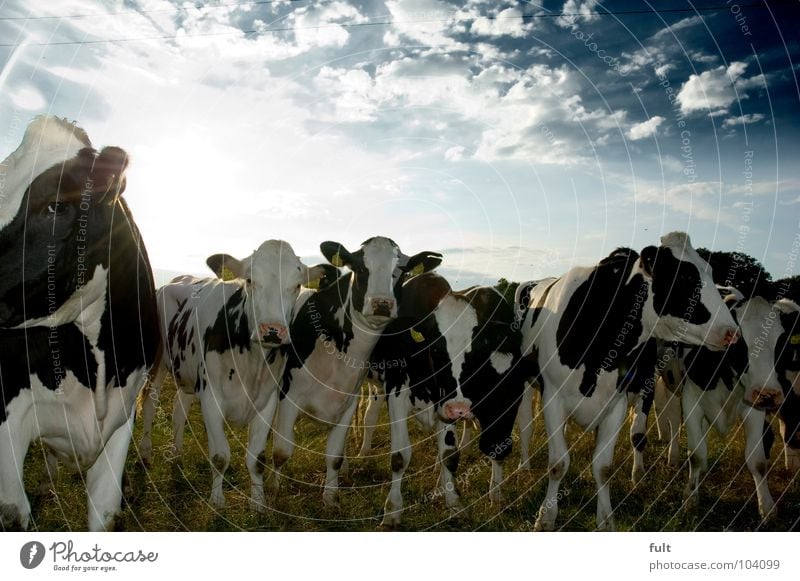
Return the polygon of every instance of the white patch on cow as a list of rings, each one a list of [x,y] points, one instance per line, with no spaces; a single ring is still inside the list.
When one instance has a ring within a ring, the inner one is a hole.
[[[471,351],[473,331],[478,326],[478,320],[475,308],[462,299],[449,295],[443,298],[435,310],[434,315],[439,329],[445,339],[449,359],[451,363],[453,376],[456,381],[458,398],[462,398],[460,379],[466,355]]]
[[[363,314],[372,313],[369,303],[370,299],[394,299],[394,286],[396,278],[400,271],[397,267],[400,259],[400,250],[385,238],[378,237],[371,240],[363,248],[363,262],[369,273]],[[392,309],[392,316],[396,316],[396,301]]]
[[[490,355],[490,362],[492,366],[498,374],[503,374],[510,368],[513,359],[513,355],[509,353],[503,353],[496,351]]]
[[[91,147],[89,143],[82,141],[76,133],[79,129],[66,121],[53,117],[39,116],[28,126],[20,146],[6,158],[0,166],[4,175],[4,186],[0,192],[0,229],[6,227],[17,215],[26,190],[35,178],[52,167],[75,157],[82,148]]]
[[[91,279],[83,286],[77,289],[59,308],[49,315],[25,321],[13,328],[20,329],[41,326],[51,327],[69,324],[75,322],[88,338],[94,337],[95,344],[99,335],[99,318],[105,307],[105,303],[107,284],[107,271],[103,266],[98,264]],[[84,317],[85,323],[78,323],[79,317]]]

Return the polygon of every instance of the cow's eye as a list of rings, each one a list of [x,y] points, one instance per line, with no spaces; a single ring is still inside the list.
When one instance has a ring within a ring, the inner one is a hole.
[[[49,214],[56,215],[61,215],[67,210],[68,206],[65,202],[55,201],[48,204],[47,209]]]

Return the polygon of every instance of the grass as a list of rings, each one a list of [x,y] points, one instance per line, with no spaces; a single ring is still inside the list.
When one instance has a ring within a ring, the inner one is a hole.
[[[340,493],[341,509],[325,509],[321,499],[325,470],[323,456],[326,431],[322,426],[303,419],[296,425],[298,450],[286,466],[280,495],[270,498],[266,514],[253,513],[248,507],[249,477],[244,463],[246,429],[228,429],[232,458],[225,482],[226,506],[218,511],[209,505],[211,478],[206,439],[198,404],[193,408],[187,427],[182,463],[168,461],[171,438],[171,403],[175,388],[169,379],[164,386],[153,430],[153,463],[146,469],[140,462],[136,446],[141,436],[141,422],[137,423],[126,467],[128,482],[118,529],[140,531],[375,531],[379,526],[390,481],[389,438],[385,409],[373,443],[373,457],[353,458],[360,446],[360,430],[351,430],[347,448],[351,468]],[[744,435],[740,428],[724,440],[712,434],[709,444],[710,472],[702,486],[700,508],[690,514],[682,510],[683,491],[687,476],[686,468],[676,469],[666,466],[666,443],[658,441],[652,417],[646,454],[648,473],[636,487],[630,482],[632,455],[625,426],[617,445],[612,482],[612,501],[618,530],[645,531],[799,530],[800,483],[784,469],[780,437],[771,454],[770,488],[779,508],[779,514],[764,525],[759,521],[753,481],[743,462]],[[490,468],[474,444],[462,451],[458,482],[464,510],[451,517],[441,497],[432,496],[438,477],[435,440],[411,423],[413,455],[403,486],[406,509],[403,516],[404,531],[530,531],[546,488],[547,449],[542,420],[538,416],[531,450],[533,470],[517,472],[518,446],[506,462],[503,506],[492,505],[487,496]],[[40,482],[47,480],[43,449],[37,443],[28,453],[25,482],[33,509],[32,529],[51,531],[86,530],[86,499],[82,477],[59,469],[59,480],[48,492],[36,493]],[[589,469],[594,436],[570,426],[571,466],[563,482],[557,528],[570,531],[586,531],[595,528],[595,485]],[[685,454],[685,438],[682,442],[682,458]]]

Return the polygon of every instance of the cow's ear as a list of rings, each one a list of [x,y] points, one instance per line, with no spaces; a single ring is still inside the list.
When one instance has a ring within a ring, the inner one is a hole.
[[[304,284],[307,288],[315,289],[319,289],[327,287],[338,279],[340,275],[339,269],[328,264],[319,264],[312,267],[307,268],[306,273],[306,280]]]
[[[227,254],[216,254],[209,257],[206,262],[210,269],[215,273],[217,277],[224,281],[231,280],[238,278],[246,278],[245,266],[243,262]]]
[[[128,165],[128,157],[125,151],[117,147],[105,147],[94,161],[91,172],[92,192],[98,195],[100,200],[113,204],[124,191],[126,187],[125,171]]]
[[[326,241],[320,244],[321,253],[330,263],[336,267],[341,267],[345,266],[352,267],[353,258],[350,252],[343,246],[340,243],[331,241]]]
[[[774,303],[776,308],[782,313],[788,315],[800,312],[800,305],[796,302],[790,299],[782,298]]]
[[[443,258],[441,254],[429,251],[424,251],[408,258],[406,264],[402,267],[405,272],[412,276],[415,276],[423,273],[432,271],[440,265]]]
[[[647,275],[651,277],[653,276],[654,268],[657,257],[658,252],[658,248],[654,246],[648,246],[642,250],[640,257],[644,270]]]

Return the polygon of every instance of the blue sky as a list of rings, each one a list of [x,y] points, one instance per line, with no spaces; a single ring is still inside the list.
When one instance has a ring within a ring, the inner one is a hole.
[[[543,2],[414,0],[229,2],[206,6],[157,0],[110,3],[67,0],[54,3],[0,2],[0,159],[17,146],[27,121],[39,112],[77,119],[97,145],[117,144],[131,153],[127,197],[158,270],[204,273],[204,257],[220,251],[244,257],[266,238],[283,238],[311,262],[319,260],[318,243],[329,238],[353,247],[373,234],[392,236],[408,254],[427,249],[445,252],[444,273],[458,284],[492,283],[500,276],[516,280],[559,274],[573,265],[593,263],[618,245],[642,248],[675,228],[689,232],[696,246],[747,252],[763,261],[776,278],[795,273],[800,224],[798,39],[799,7],[791,2]]]

